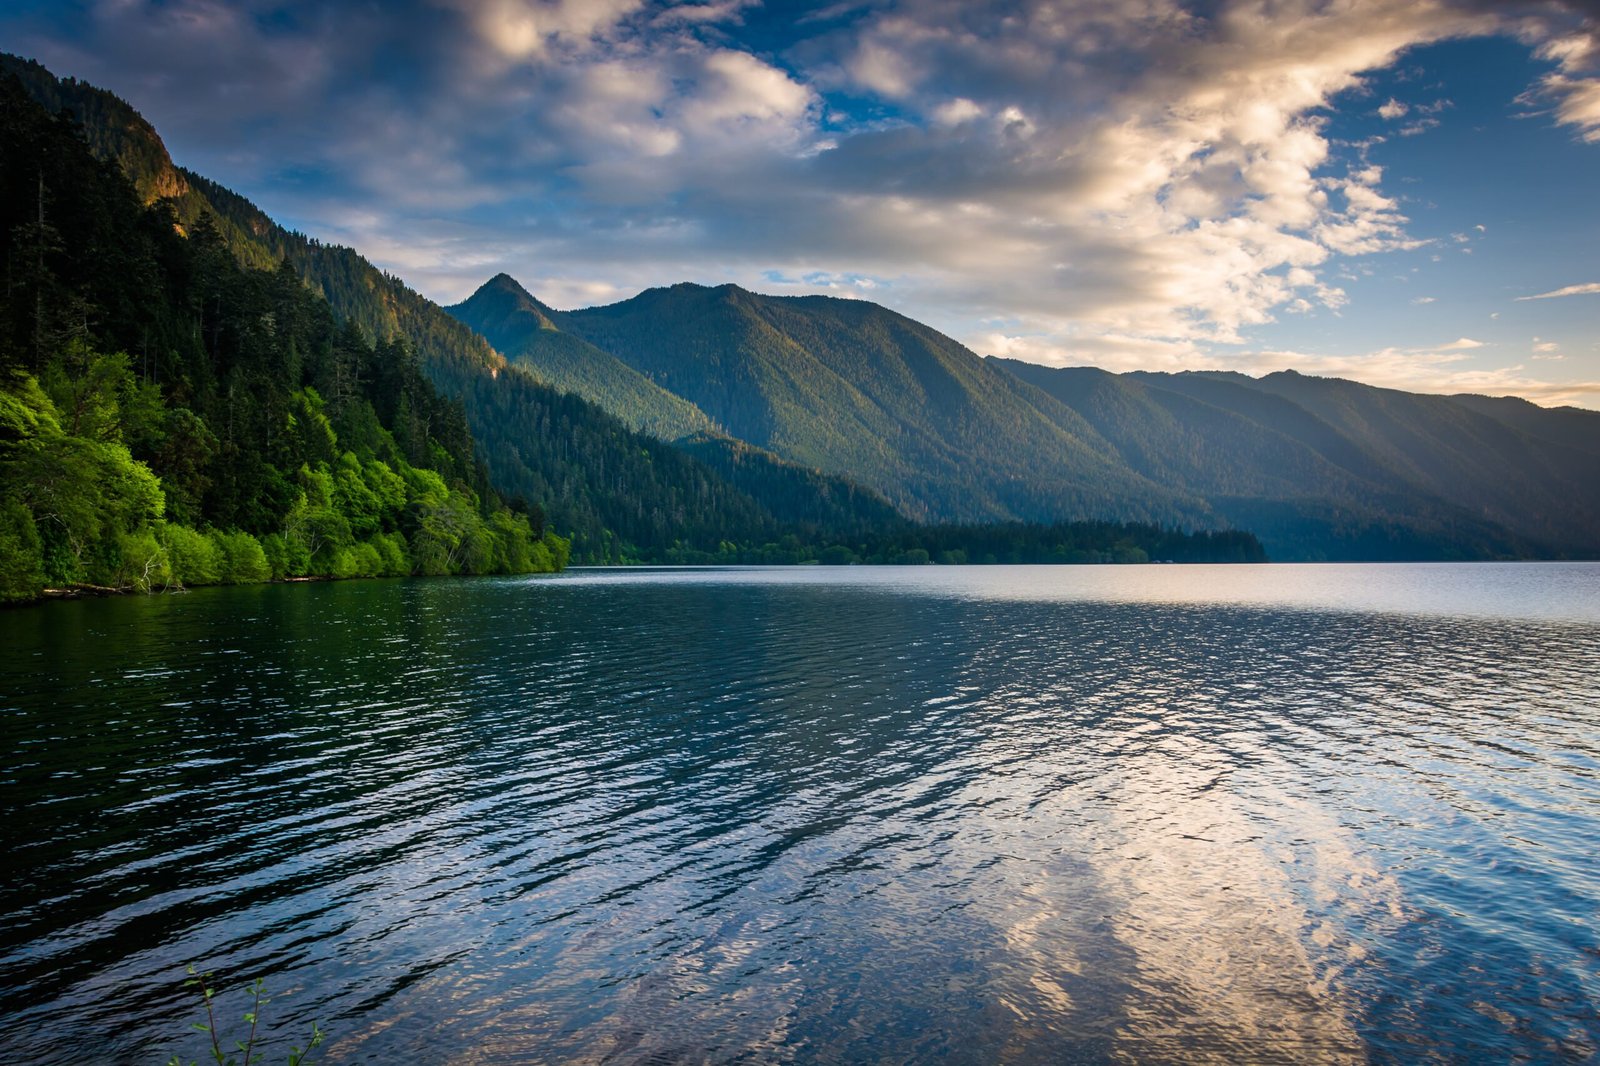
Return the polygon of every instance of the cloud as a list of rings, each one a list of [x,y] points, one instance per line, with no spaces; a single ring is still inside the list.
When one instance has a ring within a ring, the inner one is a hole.
[[[855,278],[885,283],[873,295],[962,337],[998,336],[1026,357],[1228,363],[1284,316],[1328,322],[1350,302],[1342,278],[1362,275],[1357,259],[1421,247],[1393,179],[1367,158],[1375,141],[1341,145],[1328,134],[1332,110],[1372,110],[1368,79],[1422,44],[1474,35],[1514,33],[1551,66],[1532,91],[1556,119],[1586,137],[1596,130],[1594,22],[1577,0],[1119,0],[1057,4],[991,0],[883,0],[794,15],[739,0],[398,0],[380,7],[291,0],[97,0],[0,27],[58,69],[127,93],[171,138],[180,160],[255,195],[269,210],[317,236],[348,241],[434,296],[454,300],[496,269],[537,280],[561,301],[600,298],[683,279],[775,286],[768,272],[817,290],[864,291]],[[1396,134],[1433,122],[1450,101],[1387,100],[1375,109]],[[1597,291],[1580,285],[1526,300]]]
[[[446,6],[455,8],[471,21],[482,39],[492,50],[509,59],[525,60],[543,56],[552,48],[565,44],[583,46],[643,7],[643,0],[446,0]]]
[[[1435,394],[1471,393],[1496,396],[1514,395],[1547,405],[1572,404],[1600,408],[1600,379],[1582,379],[1554,382],[1530,376],[1521,364],[1489,368],[1464,366],[1464,356],[1450,344],[1436,349],[1386,348],[1356,355],[1326,355],[1293,350],[1253,352],[1228,367],[1260,374],[1288,368],[1316,375],[1349,378],[1380,387]]]
[[[975,350],[1055,366],[1093,365],[1117,372],[1136,370],[1225,370],[1258,375],[1289,369],[1313,375],[1352,379],[1380,387],[1435,394],[1473,393],[1520,396],[1549,405],[1574,404],[1600,408],[1600,380],[1547,381],[1529,376],[1520,364],[1486,369],[1468,366],[1466,351],[1481,345],[1466,338],[1434,347],[1414,348],[1389,347],[1363,353],[1331,354],[1289,349],[1248,350],[1223,356],[1189,345],[1154,342],[1136,338],[1095,337],[1063,347],[1046,337],[993,333],[968,338]],[[1560,358],[1536,355],[1533,359]]]
[[[959,97],[938,105],[933,109],[932,116],[940,125],[955,126],[978,119],[984,115],[983,108],[969,99]]]
[[[676,113],[677,122],[690,134],[733,131],[744,137],[757,129],[799,133],[793,128],[806,114],[813,100],[810,90],[793,80],[784,72],[744,52],[718,49],[699,58],[695,92],[686,95]]]
[[[1582,283],[1568,286],[1552,291],[1530,296],[1517,297],[1516,301],[1526,301],[1559,298],[1580,295],[1589,295],[1600,294],[1600,283]]]
[[[1600,65],[1599,19],[1592,15],[1580,31],[1544,40],[1538,51],[1540,58],[1556,62],[1558,69],[1541,80],[1540,91],[1554,101],[1557,121],[1577,128],[1579,138],[1588,143],[1600,143],[1600,76],[1596,73]]]

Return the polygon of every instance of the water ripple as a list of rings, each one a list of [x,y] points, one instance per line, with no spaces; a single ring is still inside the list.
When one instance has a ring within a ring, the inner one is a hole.
[[[194,960],[232,984],[267,976],[274,1038],[302,1037],[313,1017],[334,1034],[327,1062],[1140,1062],[1593,1061],[1600,1043],[1600,873],[1600,616],[1600,567],[1562,569],[1242,568],[602,573],[539,581],[374,582],[198,592],[187,597],[63,604],[0,616],[0,711],[9,755],[0,779],[0,836],[13,873],[0,887],[0,1041],[17,1060],[73,1063],[87,1046],[129,1063],[198,1056],[181,968]],[[1428,591],[1397,610],[1394,588]]]

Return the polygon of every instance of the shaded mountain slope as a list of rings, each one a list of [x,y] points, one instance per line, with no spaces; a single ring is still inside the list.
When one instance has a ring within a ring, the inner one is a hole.
[[[1249,380],[1248,389],[1291,402],[1317,422],[1330,427],[1348,444],[1344,453],[1360,456],[1350,464],[1389,495],[1420,501],[1432,500],[1460,510],[1462,521],[1505,529],[1519,539],[1553,554],[1593,553],[1600,538],[1600,455],[1541,438],[1445,396],[1414,394],[1332,378],[1318,378],[1287,371]],[[1191,375],[1172,375],[1156,381],[1161,388],[1183,388]]]
[[[769,297],[736,288],[683,285],[651,290],[616,305],[554,314],[554,324],[611,353],[661,386],[691,401],[730,433],[797,463],[857,480],[886,495],[903,513],[920,520],[1062,519],[1108,517],[1162,521],[1213,522],[1203,502],[1154,484],[1120,462],[1087,424],[1046,397],[932,329],[872,303],[821,297]]]
[[[247,246],[260,249],[274,262],[287,262],[313,289],[325,297],[341,319],[355,322],[377,338],[402,337],[416,350],[427,367],[445,360],[488,368],[501,368],[505,362],[486,340],[395,277],[379,269],[351,248],[326,244],[282,227],[247,199],[191,171],[179,171],[223,223],[223,234],[236,233]]]
[[[552,312],[506,274],[500,274],[478,289],[467,301],[443,309],[487,340],[512,364],[531,372],[538,380],[585,398],[617,416],[634,429],[668,441],[712,431],[712,421],[693,404],[660,387],[631,366],[553,324]]]
[[[1590,454],[1600,454],[1600,412],[1572,407],[1544,408],[1518,397],[1491,397],[1468,394],[1449,396],[1455,403],[1495,419],[1532,437]]]

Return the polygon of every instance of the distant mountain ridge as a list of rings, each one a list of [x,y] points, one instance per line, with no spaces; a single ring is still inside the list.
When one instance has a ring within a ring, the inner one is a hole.
[[[1088,368],[1055,369],[1009,360],[995,360],[1084,415],[1134,468],[1162,483],[1180,484],[1202,493],[1226,519],[1257,532],[1276,558],[1406,558],[1595,555],[1600,548],[1600,413],[1570,408],[1547,411],[1522,401],[1414,394],[1286,371],[1259,377],[1213,372],[1111,374]]]
[[[568,381],[584,373],[626,378],[658,404],[660,390],[682,397],[735,436],[822,472],[846,475],[879,491],[914,519],[972,521],[1118,518],[1253,530],[1276,559],[1408,559],[1596,556],[1600,544],[1600,413],[1569,408],[1549,410],[1516,399],[1419,395],[1285,372],[1258,379],[1237,373],[1115,374],[1092,368],[1056,368],[978,355],[929,328],[867,301],[759,295],[733,286],[674,285],[604,307],[556,312],[502,274],[454,310],[507,351],[560,352],[589,366],[563,365]],[[512,295],[525,305],[526,316],[489,319],[480,309]],[[590,396],[623,418],[634,401],[614,388]]]
[[[939,332],[873,303],[817,296],[773,298],[729,285],[711,288],[686,283],[645,292],[620,304],[555,314],[554,323],[632,366],[657,384],[690,400],[735,436],[821,471],[849,476],[886,495],[905,515],[924,521],[1115,519],[1216,525],[1203,501],[1150,482],[1118,461],[1083,421],[1033,388],[988,364]]]

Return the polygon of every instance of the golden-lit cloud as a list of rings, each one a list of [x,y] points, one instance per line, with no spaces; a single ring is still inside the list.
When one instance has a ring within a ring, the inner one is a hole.
[[[1376,77],[1422,46],[1480,35],[1515,36],[1546,69],[1526,86],[1525,106],[1588,141],[1600,135],[1600,61],[1593,13],[1575,0],[1258,0],[1019,3],[1014,0],[902,0],[817,7],[773,30],[773,13],[743,0],[403,0],[380,8],[285,0],[295,17],[268,19],[216,0],[104,0],[56,22],[71,32],[13,32],[43,60],[126,93],[183,146],[203,146],[228,184],[255,174],[284,197],[263,205],[325,238],[348,240],[443,301],[459,299],[497,269],[547,281],[554,300],[690,279],[764,286],[770,276],[881,278],[873,297],[996,352],[1052,360],[1106,357],[1125,367],[1139,352],[1163,365],[1247,365],[1285,323],[1331,326],[1371,312],[1353,304],[1352,264],[1430,246],[1413,219],[1427,196],[1373,161],[1372,145],[1437,126],[1451,100],[1376,95]],[[1341,109],[1382,123],[1362,145],[1336,142],[1329,117]],[[1442,260],[1491,253],[1480,225],[1428,248]],[[1582,284],[1519,300],[1593,293]],[[1438,290],[1408,302],[1435,315]]]

